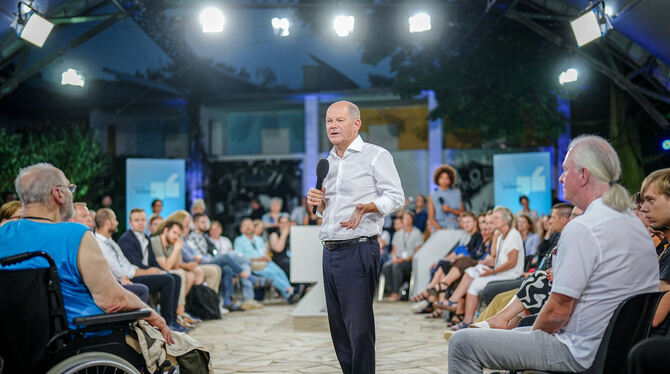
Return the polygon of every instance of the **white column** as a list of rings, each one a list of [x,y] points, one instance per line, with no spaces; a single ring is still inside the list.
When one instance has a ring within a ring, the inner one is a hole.
[[[318,95],[307,95],[304,99],[304,112],[305,134],[305,149],[302,167],[302,185],[303,197],[307,194],[308,190],[316,185],[316,167],[319,157],[319,99]]]

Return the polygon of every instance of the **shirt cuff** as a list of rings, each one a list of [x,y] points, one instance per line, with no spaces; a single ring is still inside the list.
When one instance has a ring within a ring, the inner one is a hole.
[[[391,213],[392,213],[391,210],[393,205],[391,201],[387,198],[382,196],[374,200],[373,201],[378,210],[381,215],[385,216]]]

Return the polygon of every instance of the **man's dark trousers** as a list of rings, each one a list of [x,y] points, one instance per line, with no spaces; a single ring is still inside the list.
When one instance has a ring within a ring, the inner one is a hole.
[[[323,272],[326,301],[331,335],[336,353],[341,367],[344,374],[371,374],[375,372],[375,326],[373,310],[373,300],[378,281],[380,268],[380,249],[379,244],[376,240],[334,250],[323,248]]]
[[[156,292],[160,292],[160,312],[168,325],[176,321],[176,317],[175,312],[178,305],[179,294],[181,285],[181,278],[175,274],[166,273],[166,274],[147,275],[137,276],[132,279],[132,282],[146,285],[151,293]]]

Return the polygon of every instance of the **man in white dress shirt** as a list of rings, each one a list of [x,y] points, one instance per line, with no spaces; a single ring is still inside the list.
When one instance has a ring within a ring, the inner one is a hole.
[[[617,306],[632,295],[658,291],[658,265],[652,240],[642,223],[631,211],[632,202],[626,189],[617,182],[621,175],[621,166],[616,152],[605,139],[594,135],[578,137],[571,142],[563,164],[562,182],[565,198],[584,211],[582,215],[569,222],[561,232],[556,256],[553,260],[554,276],[551,295],[530,330],[464,329],[454,334],[449,341],[449,372],[462,374],[482,373],[483,368],[499,370],[518,370],[529,369],[564,372],[582,372],[592,365],[606,328]]]
[[[321,191],[313,188],[308,193],[308,205],[317,207],[323,218],[319,236],[323,243],[323,275],[330,329],[335,351],[344,374],[369,374],[375,372],[375,326],[372,305],[380,269],[380,252],[377,238],[382,230],[385,215],[389,215],[403,206],[405,199],[400,180],[390,153],[383,148],[364,142],[358,134],[361,124],[359,108],[354,104],[345,100],[333,104],[328,108],[326,116],[326,132],[333,147],[328,158],[329,170]]]

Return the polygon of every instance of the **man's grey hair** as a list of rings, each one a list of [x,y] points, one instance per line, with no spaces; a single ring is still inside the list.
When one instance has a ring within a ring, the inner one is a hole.
[[[349,106],[349,111],[352,119],[354,120],[359,119],[360,121],[360,110],[357,105],[354,104],[350,102],[348,102]]]
[[[505,220],[510,227],[513,225],[514,221],[514,215],[511,211],[511,210],[506,207],[502,206],[497,206],[493,209],[493,213],[500,213],[502,219]]]
[[[19,170],[19,173],[15,180],[15,188],[20,198],[22,205],[33,203],[42,203],[48,206],[51,191],[54,187],[65,183],[66,178],[63,172],[51,164],[47,163],[38,163]]]
[[[281,198],[277,197],[273,197],[270,201],[270,204],[272,204],[276,202],[278,202],[281,208],[282,205],[283,207],[283,200]]]
[[[619,182],[622,171],[620,161],[616,152],[609,142],[600,136],[592,135],[582,135],[572,140],[568,148],[571,154],[573,162],[576,168],[584,168],[601,183],[609,184],[611,188],[602,195],[602,202],[611,208],[620,212],[634,208],[629,192]]]

